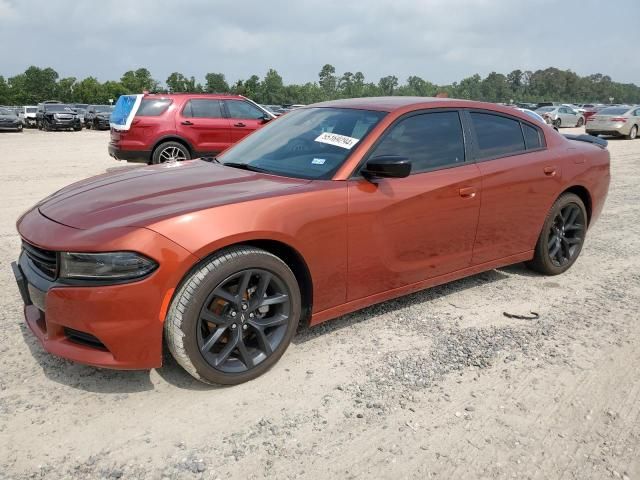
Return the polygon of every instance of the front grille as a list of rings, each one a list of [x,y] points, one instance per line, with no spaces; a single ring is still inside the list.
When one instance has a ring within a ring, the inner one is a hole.
[[[107,350],[105,346],[99,339],[92,335],[88,333],[65,327],[64,332],[67,338],[72,342],[98,349]]]
[[[39,248],[24,241],[23,240],[22,246],[26,254],[36,268],[48,278],[52,280],[57,277],[58,267],[58,257],[56,252]]]

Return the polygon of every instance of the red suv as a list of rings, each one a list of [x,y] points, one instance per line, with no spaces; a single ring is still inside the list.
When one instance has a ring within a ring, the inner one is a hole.
[[[129,131],[111,129],[111,137],[108,150],[111,157],[120,160],[158,164],[168,161],[180,161],[221,152],[275,117],[269,112],[247,98],[236,95],[204,94],[174,94],[158,95],[150,94],[144,96]]]

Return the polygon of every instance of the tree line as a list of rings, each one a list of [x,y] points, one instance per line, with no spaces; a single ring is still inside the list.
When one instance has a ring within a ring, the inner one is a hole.
[[[371,96],[400,95],[432,96],[445,94],[449,97],[494,102],[522,102],[559,101],[569,103],[581,103],[592,102],[609,103],[612,97],[615,103],[640,103],[640,87],[634,84],[614,82],[609,75],[597,74],[581,76],[569,70],[561,70],[553,67],[535,71],[514,70],[506,75],[493,72],[483,78],[477,74],[448,85],[438,85],[415,75],[409,76],[403,84],[395,75],[384,76],[376,82],[367,81],[362,71],[337,74],[334,66],[327,64],[319,72],[317,81],[285,85],[282,78],[275,69],[269,69],[262,78],[256,75],[229,84],[223,73],[207,73],[202,83],[179,72],[172,72],[163,84],[154,78],[148,68],[126,71],[120,79],[101,82],[92,76],[82,79],[71,77],[61,78],[53,68],[28,67],[23,73],[7,78],[0,75],[0,105],[32,105],[44,100],[55,99],[70,103],[105,104],[123,94],[150,92],[197,92],[242,94],[261,104],[306,104],[332,99]]]

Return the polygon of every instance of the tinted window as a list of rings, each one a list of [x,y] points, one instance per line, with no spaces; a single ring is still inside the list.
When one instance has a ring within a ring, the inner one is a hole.
[[[164,113],[168,108],[172,102],[170,99],[143,99],[137,112],[135,116],[158,116]]]
[[[387,133],[372,153],[369,158],[382,155],[394,155],[406,157],[412,162],[412,173],[429,170],[462,163],[465,161],[464,143],[461,122],[457,112],[439,112],[416,115],[400,121]]]
[[[604,108],[598,112],[601,115],[622,115],[626,113],[631,108],[627,107],[606,107],[608,108]]]
[[[199,99],[192,99],[187,104],[183,112],[183,116],[187,117],[206,118],[221,118],[223,117],[219,100]]]
[[[266,114],[250,103],[238,100],[229,100],[225,101],[229,114],[230,118],[247,119],[261,119]]]
[[[520,123],[518,121],[501,116],[475,112],[470,113],[476,135],[477,141],[478,158],[488,158],[517,153],[525,150],[525,145]]]
[[[523,123],[522,127],[525,139],[526,147],[528,149],[533,149],[542,148],[543,144],[541,138],[541,134],[538,129],[532,126]]]

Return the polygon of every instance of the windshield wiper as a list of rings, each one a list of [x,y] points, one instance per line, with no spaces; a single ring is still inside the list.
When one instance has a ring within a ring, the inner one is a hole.
[[[220,164],[221,163],[216,156],[204,156],[199,158],[201,160],[212,163],[216,163]]]
[[[225,162],[221,164],[229,167],[236,168],[251,171],[263,173],[270,173],[269,170],[258,167],[248,164],[236,162]]]

